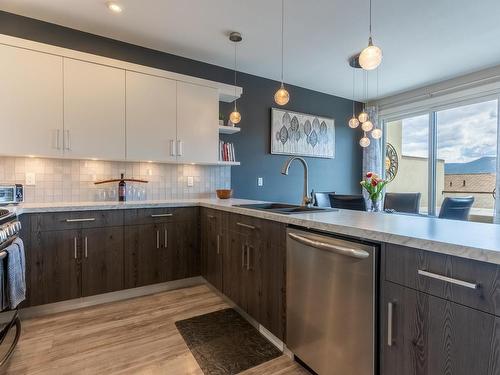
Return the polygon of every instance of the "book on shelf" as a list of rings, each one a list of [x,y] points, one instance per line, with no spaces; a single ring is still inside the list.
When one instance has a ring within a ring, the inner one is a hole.
[[[225,142],[221,140],[219,142],[219,160],[221,161],[225,161],[232,162],[236,161],[234,144],[230,142]]]

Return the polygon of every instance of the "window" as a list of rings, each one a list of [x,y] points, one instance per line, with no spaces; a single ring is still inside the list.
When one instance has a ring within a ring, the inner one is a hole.
[[[420,212],[427,213],[428,200],[428,196],[429,142],[429,114],[419,116],[412,117],[386,123],[386,144],[390,145],[395,149],[397,156],[398,170],[396,175],[392,182],[387,185],[386,191],[398,193],[421,192]],[[387,164],[391,160],[386,160]]]
[[[497,132],[498,124],[498,106],[497,99],[448,109],[436,112],[437,144],[437,160],[444,163],[444,171],[438,171],[437,177],[436,202],[436,212],[438,212],[442,201],[446,197],[474,196],[474,202],[471,212],[472,219],[476,218],[480,220],[486,217],[492,217],[495,203],[493,195],[496,184]],[[448,180],[451,184],[456,181],[455,187],[447,189],[440,189]]]
[[[387,192],[420,192],[422,195],[420,213],[438,214],[444,198],[474,196],[474,202],[471,212],[471,220],[491,222],[493,216],[495,203],[494,192],[496,184],[497,145],[499,121],[498,100],[489,100],[480,102],[433,111],[427,114],[384,122],[386,146],[390,144],[396,149],[398,156],[399,170],[394,180],[387,187]]]

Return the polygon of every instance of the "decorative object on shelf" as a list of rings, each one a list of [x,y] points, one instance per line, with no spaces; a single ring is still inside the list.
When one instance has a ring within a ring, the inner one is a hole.
[[[127,197],[126,190],[126,182],[148,183],[148,181],[144,180],[137,179],[131,178],[124,178],[124,173],[121,173],[121,175],[120,179],[112,179],[100,181],[93,183],[96,185],[115,182],[118,182],[118,197],[119,201],[126,201],[126,195]]]
[[[334,119],[280,109],[276,108],[272,108],[271,125],[271,154],[278,154],[304,156],[323,158],[335,158],[335,126]]]
[[[219,142],[219,161],[235,162],[236,161],[235,154],[234,144],[229,142],[225,142],[221,140]]]
[[[394,180],[398,172],[399,160],[397,152],[393,145],[389,143],[386,144],[385,161],[385,176],[387,181],[390,182]]]
[[[236,93],[237,71],[237,57],[236,59],[237,53],[237,44],[242,41],[242,35],[238,32],[231,32],[229,36],[229,40],[234,43],[234,81],[235,93],[235,97],[237,97]],[[234,108],[229,117],[230,121],[233,125],[238,124],[241,120],[241,115],[237,108],[237,98],[234,101]]]
[[[377,212],[381,211],[381,204],[383,193],[384,187],[390,182],[381,178],[376,174],[372,172],[368,172],[365,177],[365,179],[360,182],[361,186],[365,189],[369,196],[369,199],[371,203],[371,206],[368,210],[372,212]]]
[[[359,64],[363,69],[368,71],[376,69],[381,63],[383,55],[381,49],[373,44],[372,35],[372,0],[369,0],[369,33],[368,46],[362,50],[359,56]]]
[[[289,102],[290,98],[289,92],[285,89],[284,84],[284,0],[282,0],[281,9],[281,84],[279,89],[275,92],[274,99],[275,103],[281,106],[285,105]]]
[[[232,194],[232,189],[217,189],[216,192],[217,198],[222,199],[227,199],[231,198]]]

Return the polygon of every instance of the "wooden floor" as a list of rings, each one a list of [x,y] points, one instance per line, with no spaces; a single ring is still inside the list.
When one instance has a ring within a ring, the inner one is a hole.
[[[104,374],[108,375],[117,374],[203,374],[175,326],[175,321],[229,307],[225,302],[205,285],[201,285],[113,303],[23,321],[22,336],[13,356],[2,374]],[[309,374],[285,355],[246,371],[242,374],[248,375]]]

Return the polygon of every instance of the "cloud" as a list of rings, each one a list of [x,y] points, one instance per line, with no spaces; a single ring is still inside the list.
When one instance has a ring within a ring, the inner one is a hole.
[[[497,101],[489,101],[445,110],[437,113],[438,143],[438,157],[448,162],[468,162],[486,156],[496,156],[497,140]],[[428,114],[403,120],[402,125],[403,142],[402,151],[404,155],[424,157],[428,157]]]

